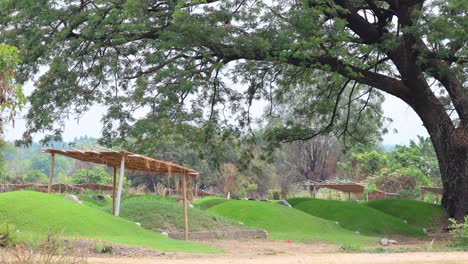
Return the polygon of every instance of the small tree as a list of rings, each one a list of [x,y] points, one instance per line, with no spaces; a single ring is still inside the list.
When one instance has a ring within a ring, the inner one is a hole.
[[[93,168],[89,169],[81,169],[76,172],[73,177],[73,181],[75,184],[90,183],[103,184],[107,184],[112,183],[112,179],[105,170],[106,169],[102,166],[94,166]]]
[[[353,163],[356,163],[359,168],[360,173],[364,173],[365,177],[378,174],[382,168],[386,165],[386,159],[385,155],[380,154],[375,151],[370,151],[372,152],[368,152],[359,154],[353,154],[352,157]]]

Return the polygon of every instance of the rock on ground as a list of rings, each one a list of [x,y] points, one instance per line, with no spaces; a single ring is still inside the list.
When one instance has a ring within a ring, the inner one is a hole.
[[[77,196],[70,194],[68,194],[64,196],[64,198],[77,203],[82,204],[82,202]]]
[[[284,200],[279,200],[277,203],[284,206],[291,208],[293,207],[286,201]]]
[[[395,240],[392,240],[387,238],[383,238],[382,240],[381,238],[380,244],[383,246],[387,246],[391,244],[397,244],[399,243]]]

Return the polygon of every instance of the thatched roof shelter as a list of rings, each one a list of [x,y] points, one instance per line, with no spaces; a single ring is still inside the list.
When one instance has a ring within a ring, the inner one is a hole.
[[[48,192],[51,192],[54,169],[55,154],[61,155],[82,161],[105,165],[114,169],[113,182],[113,214],[118,216],[120,211],[120,201],[123,184],[125,169],[140,171],[162,175],[179,175],[182,179],[182,186],[184,205],[184,227],[185,239],[188,240],[188,228],[187,205],[186,182],[187,178],[192,177],[196,177],[200,174],[192,169],[169,162],[155,159],[147,156],[141,155],[126,151],[119,151],[101,148],[101,151],[95,150],[79,150],[75,149],[69,150],[64,150],[49,148],[44,148],[43,152],[51,154],[51,164],[48,188]],[[119,182],[117,187],[117,168],[120,168]]]
[[[343,183],[323,182],[319,182],[310,181],[303,183],[303,185],[310,186],[314,186],[314,197],[315,195],[315,191],[319,188],[324,188],[331,189],[345,193],[351,194],[352,193],[357,195],[361,195],[365,192],[366,186],[362,184],[358,183]],[[392,193],[388,193],[378,189],[376,189],[369,192],[366,199],[372,198],[370,199],[393,197],[398,197],[398,194]]]
[[[161,175],[183,174],[189,177],[194,177],[198,176],[198,172],[192,169],[179,165],[170,162],[154,159],[150,157],[126,151],[105,150],[101,151],[91,150],[78,150],[74,149],[70,150],[64,150],[48,148],[44,148],[42,152],[61,155],[86,162],[90,162],[104,165],[115,168],[120,167],[123,159],[125,162],[125,169],[149,172]]]
[[[436,187],[422,186],[421,189],[425,191],[426,191],[439,195],[443,195],[443,188],[441,187]]]

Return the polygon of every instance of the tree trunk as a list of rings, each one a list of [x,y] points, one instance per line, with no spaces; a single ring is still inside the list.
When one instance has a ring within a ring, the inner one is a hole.
[[[421,92],[413,93],[413,100],[408,102],[419,116],[430,135],[437,157],[441,173],[442,182],[444,191],[442,201],[442,205],[445,209],[449,217],[461,219],[468,214],[468,126],[462,124],[456,129],[445,109],[439,102],[434,94],[428,89],[414,89]],[[417,83],[413,83],[413,87],[417,87]]]
[[[399,97],[411,106],[421,119],[429,134],[435,150],[439,164],[444,192],[443,191],[442,205],[445,209],[449,217],[461,219],[468,214],[468,123],[466,116],[462,117],[458,129],[454,124],[443,105],[429,87],[422,77],[420,78],[408,78],[404,81],[406,86],[411,88],[411,93],[409,97]],[[415,71],[412,76],[423,76]]]
[[[451,128],[448,124],[440,123],[436,125],[437,129],[434,129],[434,126],[429,126],[425,123],[431,138],[437,156],[441,174],[443,189],[442,205],[445,209],[449,217],[461,220],[466,215],[468,215],[468,151],[467,142],[461,142],[457,139],[456,132],[461,130],[461,128],[455,129]],[[468,135],[468,129],[464,129],[463,133]]]
[[[441,118],[445,112],[438,115],[433,115],[432,122],[428,123],[423,121],[431,137],[438,160],[444,190],[442,200],[442,205],[445,209],[449,217],[455,218],[460,220],[466,215],[468,215],[468,140],[465,139],[468,134],[468,128],[464,128],[460,127],[456,129],[452,126],[452,123],[448,123],[446,118]],[[465,136],[460,138],[460,134]]]
[[[459,148],[459,146],[453,146],[452,143],[447,142],[449,146],[446,151],[446,153],[442,153],[442,157],[439,157],[439,161],[441,172],[444,191],[442,200],[442,204],[450,218],[451,217],[461,220],[466,215],[468,215],[468,152],[466,148]]]

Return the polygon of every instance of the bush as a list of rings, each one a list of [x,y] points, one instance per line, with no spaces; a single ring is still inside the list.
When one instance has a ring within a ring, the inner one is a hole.
[[[273,200],[279,200],[281,195],[281,191],[278,189],[272,189],[268,190],[268,199]]]
[[[465,216],[463,221],[459,223],[454,219],[452,218],[449,219],[450,223],[451,223],[449,227],[451,229],[450,232],[454,237],[457,241],[458,242],[452,246],[459,248],[461,247],[465,250],[468,250],[468,216]]]
[[[248,196],[252,197],[253,196],[255,191],[257,191],[258,187],[258,185],[254,183],[251,183],[246,186],[246,191],[248,195]]]
[[[35,246],[22,244],[17,244],[13,250],[7,251],[3,254],[0,254],[0,263],[23,264],[82,264],[87,263],[86,259],[82,257],[66,254],[65,255],[64,246],[60,237],[61,233],[59,232],[51,232],[50,229],[47,235],[37,249]]]
[[[29,170],[24,177],[24,181],[28,183],[39,183],[44,184],[48,182],[48,176],[41,171],[39,170]]]
[[[403,189],[399,192],[400,198],[405,199],[417,199],[420,195],[420,189]]]
[[[113,254],[114,252],[114,247],[113,249],[112,245],[96,244],[95,243],[94,250],[96,253],[105,254]]]
[[[4,221],[1,225],[0,223],[0,247],[11,247],[15,245],[17,241],[17,238],[15,228],[11,225],[5,222]]]

